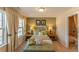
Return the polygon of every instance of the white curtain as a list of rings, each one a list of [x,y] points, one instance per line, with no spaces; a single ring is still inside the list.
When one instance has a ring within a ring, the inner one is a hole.
[[[5,8],[4,7],[0,7],[0,10],[5,11]]]
[[[24,19],[24,37],[26,34],[26,18],[24,17],[23,21]]]
[[[15,49],[16,49],[18,45],[18,40],[17,42],[18,38],[18,33],[17,35],[18,31],[18,13],[12,9],[10,8],[6,8],[7,21],[8,34],[8,51],[15,51]]]
[[[13,17],[12,12],[13,14],[12,10],[11,10],[8,8],[6,8],[7,21],[7,25],[8,35],[8,51],[13,51],[13,44],[14,34],[14,30],[13,25],[14,27],[13,19],[12,15]]]
[[[26,37],[26,17],[23,17],[23,24],[24,22],[23,29],[23,38],[25,41]]]
[[[16,14],[15,17],[15,50],[18,46],[18,27],[19,23],[18,14]]]

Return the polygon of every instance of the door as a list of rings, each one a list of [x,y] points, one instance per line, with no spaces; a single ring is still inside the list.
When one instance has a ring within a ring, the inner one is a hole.
[[[78,48],[78,29],[77,31],[78,27],[78,22],[77,24],[78,20],[78,15],[76,14],[74,15],[73,15],[68,18],[69,20],[69,48],[71,48],[77,50]]]

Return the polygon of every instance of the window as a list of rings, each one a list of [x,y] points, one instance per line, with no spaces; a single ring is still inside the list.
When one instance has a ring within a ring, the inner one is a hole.
[[[18,33],[18,37],[23,36],[23,31],[24,23],[22,18],[19,18],[19,22]]]
[[[1,12],[0,13],[0,46],[4,44],[6,40],[6,31],[5,33],[6,29],[6,24],[5,17],[5,13]]]

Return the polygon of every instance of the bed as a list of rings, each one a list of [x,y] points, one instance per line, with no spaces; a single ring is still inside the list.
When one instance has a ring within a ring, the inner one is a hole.
[[[48,36],[49,35],[33,35],[27,42],[27,43],[24,49],[24,52],[54,52],[55,51],[53,46],[53,42],[51,40]]]

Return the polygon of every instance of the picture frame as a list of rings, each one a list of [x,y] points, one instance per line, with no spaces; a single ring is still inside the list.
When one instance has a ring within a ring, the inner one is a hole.
[[[36,20],[36,25],[39,26],[41,25],[41,21],[40,20]]]
[[[46,25],[46,20],[36,20],[36,24],[37,26],[41,26]]]
[[[41,23],[42,25],[46,25],[46,20],[42,20]]]

